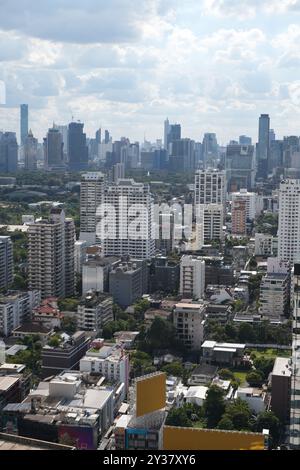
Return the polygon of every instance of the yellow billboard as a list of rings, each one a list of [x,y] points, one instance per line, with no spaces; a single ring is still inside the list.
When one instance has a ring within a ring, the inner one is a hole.
[[[136,379],[136,416],[138,417],[161,409],[166,406],[166,373],[156,373],[145,376]]]
[[[228,431],[188,428],[168,426],[164,426],[163,437],[163,449],[166,450],[264,450],[264,435],[257,433],[253,433],[233,431]]]

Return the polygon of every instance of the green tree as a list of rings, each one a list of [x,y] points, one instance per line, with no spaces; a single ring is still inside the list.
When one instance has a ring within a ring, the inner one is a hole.
[[[218,429],[223,430],[233,430],[235,429],[233,424],[229,416],[225,414],[225,416],[224,414],[218,424]]]
[[[263,383],[264,379],[262,374],[261,372],[256,370],[252,370],[247,374],[246,379],[248,383],[251,387],[260,387]]]
[[[241,323],[241,325],[239,327],[239,334],[238,332],[239,339],[242,343],[246,342],[250,342],[254,341],[255,337],[254,339],[253,326],[247,323]]]
[[[255,359],[254,360],[254,365],[257,371],[262,373],[264,379],[267,379],[270,373],[273,369],[275,358],[273,357],[266,357],[262,356]]]
[[[280,421],[272,411],[266,411],[259,413],[257,419],[255,427],[256,432],[262,432],[263,429],[269,429],[271,440],[271,445],[272,447],[276,447],[278,445],[280,437],[281,431],[281,425]]]
[[[166,425],[172,426],[183,427],[192,427],[192,422],[188,417],[186,412],[184,408],[172,408],[168,414],[166,421]]]
[[[219,377],[224,380],[230,380],[234,379],[234,373],[228,369],[220,369],[218,372]]]
[[[75,333],[77,329],[77,321],[75,317],[72,317],[64,316],[61,322],[61,329],[68,334],[71,335]]]
[[[251,418],[251,411],[248,404],[244,401],[239,398],[232,402],[231,402],[226,405],[225,416],[229,418],[233,425],[233,429],[240,430],[250,430],[251,426],[250,420]]]
[[[172,347],[175,343],[175,339],[176,331],[174,327],[170,322],[159,317],[156,317],[153,321],[146,335],[146,342],[149,346],[152,351],[156,349],[167,349]]]
[[[169,375],[177,377],[182,377],[184,373],[184,368],[180,362],[174,362],[170,364],[168,364],[162,367],[162,371]]]
[[[207,420],[207,428],[215,428],[218,424],[225,410],[224,391],[219,387],[215,385],[212,385],[207,392],[206,399],[204,403],[204,408],[205,416]]]

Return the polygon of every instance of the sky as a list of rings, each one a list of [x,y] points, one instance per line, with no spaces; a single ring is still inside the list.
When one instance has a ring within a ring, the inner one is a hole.
[[[124,135],[132,141],[145,139],[153,141],[163,137],[163,121],[167,116],[171,123],[178,122],[182,124],[182,136],[201,141],[205,132],[216,132],[219,143],[223,145],[243,134],[249,135],[257,142],[258,118],[261,113],[270,113],[271,125],[279,139],[286,135],[300,135],[300,0],[56,0],[0,0],[0,78],[6,86],[6,105],[0,105],[0,130],[19,132],[19,104],[28,102],[30,109],[30,126],[37,137],[42,140],[51,124],[68,124],[72,119],[84,122],[87,135],[92,138],[98,128],[109,129],[115,141]]]

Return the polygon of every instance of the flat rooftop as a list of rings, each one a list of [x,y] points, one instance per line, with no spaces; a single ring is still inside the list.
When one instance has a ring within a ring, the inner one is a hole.
[[[274,365],[272,375],[278,376],[282,376],[291,377],[292,373],[291,370],[291,366],[289,363],[289,358],[276,357]]]

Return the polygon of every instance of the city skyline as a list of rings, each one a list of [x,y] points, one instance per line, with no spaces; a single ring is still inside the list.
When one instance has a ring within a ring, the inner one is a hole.
[[[246,134],[257,140],[257,116],[268,112],[277,135],[297,134],[299,110],[299,62],[298,41],[300,30],[297,21],[300,11],[300,3],[294,0],[261,2],[220,0],[188,1],[181,5],[175,0],[162,1],[152,0],[139,5],[132,1],[97,2],[90,0],[88,4],[57,2],[50,14],[44,5],[33,5],[32,1],[1,3],[5,13],[0,20],[0,41],[3,46],[0,56],[0,79],[6,83],[7,106],[0,106],[0,129],[19,132],[19,104],[28,102],[30,109],[30,123],[34,134],[41,141],[52,123],[67,124],[73,119],[84,122],[87,135],[91,136],[101,126],[108,129],[116,139],[124,135],[136,140],[163,138],[163,121],[168,116],[171,122],[181,122],[183,136],[199,141],[205,132],[216,132],[219,143],[224,144],[236,136]],[[25,9],[27,22],[19,22],[17,12],[19,8]],[[287,127],[286,121],[292,114],[293,119]]]

